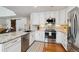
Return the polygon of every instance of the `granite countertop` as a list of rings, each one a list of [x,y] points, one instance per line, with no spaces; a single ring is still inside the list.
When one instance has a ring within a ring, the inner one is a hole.
[[[28,32],[12,32],[8,33],[0,34],[0,44],[2,44],[14,39],[23,35],[28,34]]]
[[[58,25],[60,26],[56,26],[55,30],[56,28],[56,31],[63,32],[61,33],[67,34],[68,28],[68,26],[64,25]]]

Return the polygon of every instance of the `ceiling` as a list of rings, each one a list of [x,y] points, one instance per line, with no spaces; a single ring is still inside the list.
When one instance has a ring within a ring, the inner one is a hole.
[[[3,6],[15,12],[16,14],[16,16],[28,16],[33,12],[40,12],[53,11],[60,10],[68,7],[66,6]]]

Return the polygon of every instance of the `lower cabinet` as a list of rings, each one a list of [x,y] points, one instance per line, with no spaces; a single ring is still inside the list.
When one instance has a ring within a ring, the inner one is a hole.
[[[66,51],[67,51],[67,35],[65,34],[63,34],[63,38],[64,37],[62,41],[62,44]]]
[[[35,38],[35,32],[30,32],[30,34],[29,45],[30,45],[34,42]]]
[[[0,52],[24,52],[28,49],[29,45],[29,34],[25,34],[25,35],[20,36],[22,37],[18,37],[12,40],[2,44],[0,44]]]
[[[29,45],[30,45],[35,41],[33,40],[39,41],[43,41],[44,43],[45,37],[45,31],[35,31],[30,33]]]
[[[36,41],[40,41],[44,42],[45,38],[45,31],[36,31],[35,34],[35,39]]]
[[[21,38],[21,52],[26,52],[29,46],[29,34],[25,34],[27,35],[23,35]]]
[[[56,37],[57,35],[56,40],[57,43],[61,43],[65,49],[66,51],[67,49],[67,37],[66,33],[58,32],[57,33]]]
[[[2,51],[5,52],[21,52],[21,37],[17,38],[8,42],[7,42],[3,44],[2,45],[2,49],[3,47]]]

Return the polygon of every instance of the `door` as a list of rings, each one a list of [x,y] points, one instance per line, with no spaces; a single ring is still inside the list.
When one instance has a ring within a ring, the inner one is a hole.
[[[16,31],[16,20],[11,20],[11,27],[14,28],[10,30],[12,31]]]

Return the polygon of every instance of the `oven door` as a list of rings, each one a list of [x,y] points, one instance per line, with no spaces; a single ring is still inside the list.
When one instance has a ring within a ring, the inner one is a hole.
[[[49,31],[45,32],[45,38],[49,38],[56,39],[56,31],[55,30],[53,31]]]

